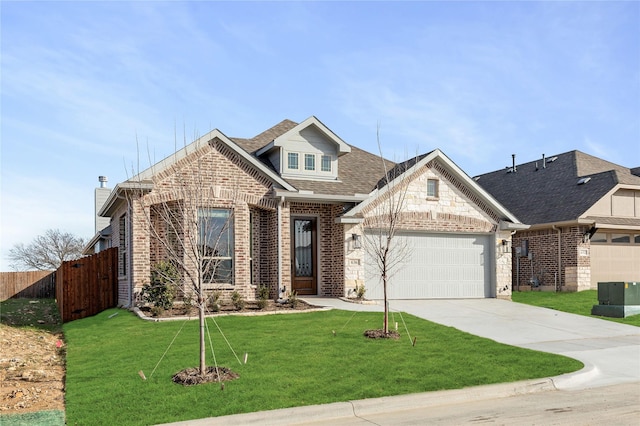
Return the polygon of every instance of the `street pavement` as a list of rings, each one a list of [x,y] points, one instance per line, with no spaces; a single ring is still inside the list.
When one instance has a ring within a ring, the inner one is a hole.
[[[550,378],[453,390],[345,402],[187,421],[172,424],[185,426],[226,425],[349,425],[363,424],[398,425],[480,423],[517,424],[597,424],[597,416],[618,416],[610,424],[640,424],[636,420],[640,414],[640,328],[624,324],[496,299],[397,300],[390,302],[390,311],[405,312],[431,321],[510,345],[563,355],[580,360],[586,366],[580,371]],[[346,310],[383,312],[383,304],[354,304],[337,299],[313,297],[304,299],[310,304]],[[508,412],[493,407],[501,407],[506,404],[528,407],[540,417],[524,416],[524,411]],[[582,400],[581,407],[572,406],[568,402]],[[469,418],[468,410],[476,409],[476,415]],[[540,407],[536,409],[533,403],[533,399],[539,400]],[[553,401],[567,401],[557,408]],[[621,395],[613,400],[607,400],[614,394]],[[609,406],[609,412],[598,409]],[[615,406],[621,412],[614,414]]]

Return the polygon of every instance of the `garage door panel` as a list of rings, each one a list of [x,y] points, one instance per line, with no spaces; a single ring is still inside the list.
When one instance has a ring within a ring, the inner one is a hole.
[[[390,279],[388,294],[390,299],[443,298],[481,298],[490,296],[490,267],[489,236],[442,234],[427,234],[411,233],[399,237],[405,239],[410,251],[410,255]],[[372,266],[371,261],[365,255],[365,267],[367,274],[367,297],[374,299],[383,299],[383,290],[376,268]]]

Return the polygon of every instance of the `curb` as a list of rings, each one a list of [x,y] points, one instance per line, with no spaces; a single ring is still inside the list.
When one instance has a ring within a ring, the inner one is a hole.
[[[429,392],[416,394],[402,395],[310,406],[289,408],[258,412],[192,420],[174,423],[162,424],[157,426],[175,426],[256,425],[274,426],[295,425],[317,422],[332,422],[339,423],[340,419],[353,418],[360,418],[381,413],[390,413],[448,405],[472,401],[478,401],[557,390],[551,377],[546,379],[530,380],[510,383],[486,385],[461,389]]]

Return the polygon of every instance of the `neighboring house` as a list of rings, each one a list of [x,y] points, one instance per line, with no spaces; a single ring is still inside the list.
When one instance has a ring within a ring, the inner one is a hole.
[[[211,185],[213,195],[202,203],[203,217],[218,218],[233,217],[233,225],[224,237],[232,248],[224,260],[229,273],[217,277],[218,282],[207,287],[227,294],[236,290],[249,299],[254,299],[259,285],[267,285],[274,299],[291,291],[304,296],[342,297],[352,295],[356,285],[365,284],[368,298],[381,298],[379,281],[371,278],[369,261],[361,245],[363,232],[370,232],[367,222],[387,192],[407,184],[407,200],[401,220],[402,234],[412,248],[412,255],[390,284],[391,298],[458,297],[511,297],[511,252],[506,250],[511,232],[525,227],[438,149],[415,158],[394,168],[387,181],[380,157],[347,144],[314,116],[300,123],[285,120],[251,139],[229,138],[218,130],[214,130],[135,177],[116,185],[99,212],[100,216],[110,217],[111,245],[119,248],[119,304],[126,307],[135,304],[142,286],[149,281],[151,266],[162,260],[145,225],[154,221],[154,202],[172,199],[172,172],[178,167]],[[137,196],[145,207],[130,201]],[[193,168],[195,158],[199,167]]]
[[[518,231],[513,237],[513,289],[531,285],[566,291],[578,291],[597,288],[597,282],[618,281],[640,281],[640,168],[630,169],[578,151],[571,151],[515,166],[515,160],[511,167],[478,176],[474,180],[494,197],[520,220],[530,226],[528,230]]]

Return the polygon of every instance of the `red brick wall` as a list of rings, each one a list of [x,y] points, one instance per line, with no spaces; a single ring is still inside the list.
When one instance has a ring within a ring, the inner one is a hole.
[[[572,226],[570,227],[559,227],[560,233],[560,268],[558,268],[558,231],[551,228],[531,231],[519,231],[514,235],[512,245],[514,250],[513,263],[513,287],[515,291],[520,286],[528,286],[532,277],[538,278],[540,285],[549,286],[557,285],[562,287],[561,290],[570,290],[574,291],[576,286],[582,288],[585,284],[582,279],[575,276],[575,268],[590,268],[589,256],[580,256],[580,250],[589,250],[589,243],[583,241],[583,235],[588,231],[588,227],[580,226]],[[531,254],[531,259],[524,257],[516,258],[515,247],[521,247],[524,240],[528,241],[528,249]]]
[[[320,262],[318,266],[318,295],[329,297],[339,297],[344,295],[344,262],[343,225],[335,223],[335,219],[344,211],[342,205],[313,203],[290,203],[289,208],[285,236],[283,231],[283,259],[285,254],[290,253],[290,232],[289,228],[290,216],[301,215],[313,215],[317,216],[319,254]],[[283,269],[288,270],[288,279],[286,283],[288,291],[291,287],[290,282],[290,255],[287,255],[287,263],[283,263]]]
[[[222,208],[231,208],[234,230],[234,286],[216,286],[227,298],[227,294],[237,290],[247,299],[255,299],[257,289],[251,285],[249,216],[250,210],[257,214],[254,223],[254,255],[255,259],[253,280],[255,284],[265,283],[271,287],[276,285],[273,267],[262,270],[261,264],[277,264],[276,253],[273,243],[255,243],[264,234],[262,224],[271,232],[275,225],[275,202],[270,198],[271,182],[225,145],[220,143],[215,143],[204,147],[177,162],[174,166],[157,174],[154,179],[155,189],[142,197],[142,203],[133,201],[134,218],[133,223],[133,244],[132,251],[133,261],[132,280],[134,289],[137,293],[150,278],[150,266],[163,258],[163,250],[149,231],[150,220],[154,221],[161,234],[166,233],[166,227],[161,226],[162,219],[149,219],[150,206],[188,197],[198,198],[193,207]]]

